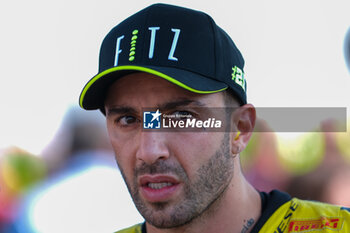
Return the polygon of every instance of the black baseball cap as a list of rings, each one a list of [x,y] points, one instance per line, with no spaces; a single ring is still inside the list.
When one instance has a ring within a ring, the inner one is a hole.
[[[244,59],[232,40],[214,21],[210,16],[202,12],[176,6],[164,4],[154,4],[129,17],[111,30],[104,39],[100,49],[99,66],[99,72],[86,84],[81,93],[79,103],[82,108],[87,110],[104,109],[104,102],[109,86],[119,78],[134,72],[144,72],[156,75],[192,92],[205,94],[219,92],[230,88],[242,106],[246,103],[246,83],[243,70],[244,66]]]

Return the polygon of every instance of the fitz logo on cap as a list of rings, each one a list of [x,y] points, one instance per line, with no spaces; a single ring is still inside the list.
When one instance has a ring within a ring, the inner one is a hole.
[[[175,61],[179,61],[177,60],[179,59],[174,56],[181,30],[180,29],[172,28],[171,30],[174,34],[172,44],[170,49],[169,50],[168,60]],[[151,33],[150,37],[150,41],[148,57],[150,59],[152,59],[154,55],[154,50],[157,41],[156,38],[157,31],[160,30],[160,27],[150,27],[148,28]],[[136,29],[132,32],[132,36],[130,44],[131,46],[129,53],[129,61],[133,61],[134,60],[137,53],[137,35],[139,31]],[[119,54],[123,52],[121,48],[121,43],[125,36],[123,35],[119,37],[118,36],[116,43],[116,50],[114,62],[114,66],[118,66],[118,64]]]

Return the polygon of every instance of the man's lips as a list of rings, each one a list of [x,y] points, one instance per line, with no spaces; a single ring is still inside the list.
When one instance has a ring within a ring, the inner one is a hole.
[[[144,175],[139,178],[139,182],[140,186],[145,186],[149,184],[150,183],[165,183],[178,184],[179,182],[175,177],[168,175]]]
[[[141,194],[147,201],[152,202],[164,202],[168,200],[175,194],[179,187],[180,182],[179,181],[176,177],[168,175],[144,175],[139,178],[139,183]]]

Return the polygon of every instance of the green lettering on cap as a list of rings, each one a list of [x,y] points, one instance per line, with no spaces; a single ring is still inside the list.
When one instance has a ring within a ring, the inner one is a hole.
[[[137,37],[138,31],[137,29],[136,29],[132,31],[132,35],[130,45],[131,45],[130,50],[129,57],[129,61],[134,61],[136,52],[136,43],[138,36]]]
[[[245,80],[243,71],[239,68],[240,67],[235,66],[233,67],[232,68],[232,80],[237,84],[242,87],[242,88],[245,92],[245,85],[246,87],[245,82],[246,82]]]

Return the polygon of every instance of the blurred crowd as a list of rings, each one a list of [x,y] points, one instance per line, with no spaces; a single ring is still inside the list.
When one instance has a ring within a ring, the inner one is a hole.
[[[247,178],[258,190],[267,191],[274,189],[278,189],[288,192],[291,196],[303,199],[321,201],[343,206],[350,206],[350,134],[348,129],[347,132],[338,132],[329,128],[335,125],[331,122],[325,122],[322,126],[326,132],[300,133],[295,136],[288,139],[283,139],[283,133],[275,133],[271,132],[255,133],[247,149],[241,156],[244,170]]]
[[[43,151],[40,155],[33,155],[19,148],[9,148],[0,152],[0,233],[5,233],[68,232],[113,232],[117,229],[142,220],[132,202],[117,166],[108,140],[104,117],[100,112],[86,112],[79,108],[71,108],[63,119],[62,125],[53,140]]]

